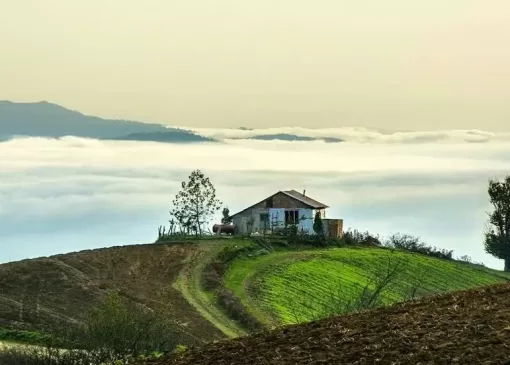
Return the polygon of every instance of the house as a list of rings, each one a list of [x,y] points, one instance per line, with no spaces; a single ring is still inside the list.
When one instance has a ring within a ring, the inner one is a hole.
[[[328,206],[305,195],[306,191],[300,192],[293,190],[287,191],[280,191],[245,209],[231,216],[232,222],[239,234],[259,234],[268,233],[276,229],[291,225],[297,225],[299,232],[310,234],[314,234],[313,225],[314,218],[317,212],[320,212],[324,225],[324,232],[327,236],[338,237],[342,237],[343,227],[343,219],[330,219],[326,218],[326,210]]]

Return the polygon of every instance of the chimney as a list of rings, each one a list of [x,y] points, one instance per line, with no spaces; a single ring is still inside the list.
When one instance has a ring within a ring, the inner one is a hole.
[[[306,192],[306,188],[304,191],[303,189],[303,194],[301,195],[305,196]]]

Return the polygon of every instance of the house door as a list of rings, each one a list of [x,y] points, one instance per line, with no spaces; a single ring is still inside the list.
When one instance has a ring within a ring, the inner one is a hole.
[[[260,229],[263,231],[270,229],[269,216],[269,214],[267,213],[262,213],[259,215],[260,223]]]

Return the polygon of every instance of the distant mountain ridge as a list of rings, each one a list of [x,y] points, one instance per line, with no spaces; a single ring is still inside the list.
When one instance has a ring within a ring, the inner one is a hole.
[[[31,136],[56,138],[67,136],[74,136],[88,138],[119,140],[133,140],[180,143],[201,142],[210,142],[215,140],[211,138],[201,136],[189,130],[166,127],[160,124],[151,123],[151,124],[133,121],[105,119],[93,116],[88,116],[76,111],[70,110],[58,105],[47,102],[21,103],[6,101],[0,101],[0,142],[8,140],[15,136]]]
[[[167,127],[161,124],[125,120],[107,119],[83,114],[46,101],[29,103],[23,102],[0,101],[0,143],[5,142],[17,137],[35,137],[58,138],[68,136],[72,136],[105,140],[148,141],[167,143],[181,143],[220,142],[213,137],[205,136],[191,130]],[[275,133],[233,138],[266,141],[272,141],[276,140],[289,142],[302,141],[323,141],[329,143],[343,142],[343,139],[332,137],[317,137],[303,136],[290,133]],[[253,130],[242,126],[240,130],[248,131]]]
[[[205,137],[185,130],[175,129],[171,128],[170,131],[162,132],[136,133],[132,133],[122,137],[110,138],[105,138],[112,140],[147,141],[161,142],[172,143],[176,143],[207,142],[217,142],[217,140],[209,137]]]
[[[343,140],[339,138],[331,137],[317,137],[301,136],[293,134],[283,133],[278,133],[276,134],[269,134],[257,135],[246,138],[247,139],[259,140],[270,141],[276,140],[287,141],[317,141],[321,140],[327,143],[331,143],[342,142]]]

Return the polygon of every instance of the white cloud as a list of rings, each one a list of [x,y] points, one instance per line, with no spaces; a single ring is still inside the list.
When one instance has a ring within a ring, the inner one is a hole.
[[[347,143],[331,144],[319,142],[296,142],[232,141],[228,143],[170,144],[138,142],[100,141],[67,137],[60,140],[36,138],[18,139],[0,144],[0,155],[5,156],[0,167],[0,171],[20,171],[28,169],[53,167],[74,168],[81,166],[109,169],[151,169],[155,170],[204,168],[213,171],[269,171],[302,172],[365,172],[374,171],[387,172],[391,171],[398,172],[473,171],[491,169],[507,169],[510,165],[507,159],[494,159],[494,154],[508,151],[506,144],[501,143],[481,144],[434,144],[421,145],[393,144],[371,144]]]
[[[361,143],[460,143],[468,142],[477,143],[505,141],[510,141],[510,133],[496,133],[479,130],[455,130],[421,131],[395,132],[389,133],[363,128],[358,128],[346,127],[318,129],[298,127],[278,127],[274,128],[270,128],[246,130],[240,129],[198,128],[191,129],[201,135],[221,139],[240,139],[263,135],[276,134],[290,134],[305,137],[323,138],[328,137],[339,138],[345,141]]]
[[[32,138],[13,140],[0,145],[0,262],[71,250],[154,240],[157,226],[168,221],[171,202],[181,183],[194,168],[201,168],[209,175],[217,188],[218,196],[235,212],[281,189],[307,189],[307,194],[331,206],[329,215],[344,218],[347,227],[366,229],[383,234],[399,231],[420,235],[432,244],[469,254],[475,259],[498,266],[500,262],[484,254],[480,239],[488,207],[485,194],[487,180],[492,177],[499,177],[510,171],[510,146],[502,143],[472,144],[468,143],[430,144],[364,144],[354,143],[328,144],[316,142],[288,143],[282,142],[236,141],[220,144],[177,145],[135,142],[111,142],[72,138],[57,140]],[[39,245],[31,243],[35,236]]]

